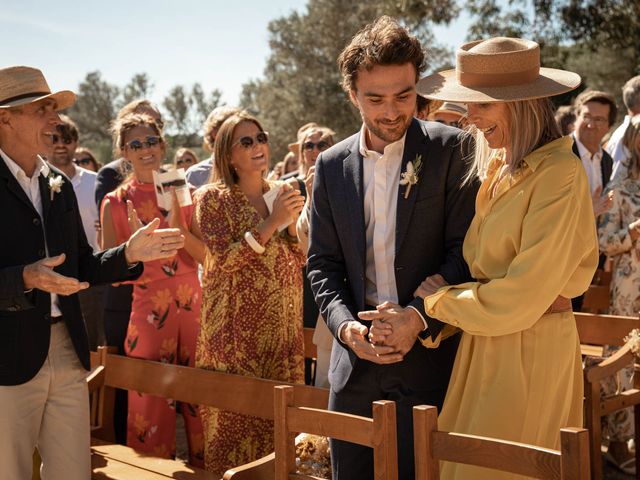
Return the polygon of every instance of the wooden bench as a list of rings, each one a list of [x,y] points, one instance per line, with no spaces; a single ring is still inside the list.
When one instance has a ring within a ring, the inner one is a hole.
[[[369,418],[321,409],[295,406],[295,389],[289,386],[275,387],[275,480],[304,479],[312,480],[316,477],[296,473],[295,458],[295,435],[300,432],[324,436],[359,444],[373,449],[375,478],[381,480],[396,480],[398,476],[396,418],[395,402],[384,400],[373,402],[373,419]]]
[[[208,473],[175,460],[162,459],[141,453],[125,446],[114,444],[113,419],[113,407],[116,388],[136,391],[198,405],[206,405],[237,413],[272,419],[274,410],[273,389],[284,382],[241,376],[125,357],[108,353],[107,347],[101,347],[97,353],[92,353],[92,372],[90,377],[92,432],[92,479],[124,480],[129,479],[156,480],[170,478],[204,480],[221,479],[223,475]],[[262,479],[273,479],[274,471],[273,455],[223,474],[225,480]],[[297,384],[294,389],[295,404],[318,408],[326,408],[328,404],[328,390]]]
[[[607,345],[621,347],[616,353],[595,365],[589,366],[584,369],[585,417],[585,425],[589,432],[589,437],[592,479],[602,479],[602,465],[601,446],[602,442],[601,417],[624,408],[633,407],[636,426],[635,439],[636,445],[640,445],[640,391],[637,385],[633,388],[619,394],[602,398],[600,387],[601,380],[614,375],[619,371],[634,364],[635,357],[631,352],[629,346],[625,345],[624,338],[635,328],[640,328],[640,320],[635,317],[630,317],[581,313],[574,313],[583,354],[590,348],[600,348],[600,353],[594,356],[602,356],[602,346]],[[640,449],[636,449],[636,464],[640,466]]]
[[[468,464],[540,479],[575,480],[589,480],[589,456],[588,433],[584,428],[565,428],[560,430],[562,450],[558,451],[525,444],[484,437],[449,432],[439,431],[437,424],[437,408],[430,406],[418,406],[413,409],[415,463],[416,467],[416,480],[439,480],[439,461],[445,461]]]

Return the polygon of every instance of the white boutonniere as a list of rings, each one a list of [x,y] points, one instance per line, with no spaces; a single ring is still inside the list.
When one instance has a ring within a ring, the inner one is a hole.
[[[61,175],[54,175],[52,172],[48,177],[48,184],[50,191],[50,200],[53,201],[55,193],[59,193],[64,182],[64,181]]]
[[[421,155],[417,155],[413,162],[409,161],[406,166],[406,170],[401,175],[400,185],[406,185],[404,197],[406,200],[408,197],[412,186],[417,184],[419,180],[419,174],[421,170],[422,166],[422,160]]]

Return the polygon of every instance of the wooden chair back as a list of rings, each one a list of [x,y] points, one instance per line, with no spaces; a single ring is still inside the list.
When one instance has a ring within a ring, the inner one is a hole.
[[[560,430],[562,450],[558,451],[525,444],[450,432],[439,431],[437,425],[437,408],[432,406],[417,406],[413,409],[416,480],[439,480],[439,461],[445,461],[468,464],[540,479],[575,480],[589,480],[589,450],[587,430],[579,428],[565,428]]]
[[[624,338],[635,328],[640,328],[640,319],[636,317],[631,317],[582,313],[575,313],[576,323],[583,353],[589,354],[592,348],[608,345],[621,347],[616,353],[594,365],[587,365],[584,370],[585,414],[585,425],[589,432],[589,438],[592,479],[602,479],[602,465],[601,446],[602,442],[601,417],[630,406],[634,407],[634,414],[637,424],[640,420],[640,389],[635,388],[604,398],[601,391],[601,381],[605,378],[616,375],[621,369],[634,365],[635,357],[631,351],[630,346],[625,344]],[[636,444],[640,444],[640,427],[635,434]],[[640,450],[636,450],[636,463],[640,465]]]
[[[373,418],[369,418],[329,411],[322,409],[295,406],[294,389],[289,386],[277,386],[275,390],[275,480],[310,479],[314,477],[296,474],[295,457],[295,435],[301,432],[324,436],[367,446],[373,449],[375,479],[398,480],[396,414],[395,401],[373,401]]]

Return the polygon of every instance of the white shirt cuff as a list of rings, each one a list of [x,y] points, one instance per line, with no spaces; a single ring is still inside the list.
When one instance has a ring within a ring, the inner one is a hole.
[[[418,309],[410,305],[406,307],[409,308],[417,312],[420,317],[422,321],[424,326],[423,331],[427,330],[428,326],[427,322]]]

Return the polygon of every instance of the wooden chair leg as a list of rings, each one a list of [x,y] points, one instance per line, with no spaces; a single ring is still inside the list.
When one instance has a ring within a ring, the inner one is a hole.
[[[561,461],[561,476],[562,480],[587,480],[590,478],[589,455],[589,434],[587,430],[575,428],[563,428],[561,431],[561,450],[562,454]]]
[[[439,480],[439,461],[432,458],[431,453],[432,449],[431,440],[431,433],[437,430],[437,408],[433,406],[420,405],[413,408],[414,452],[416,475],[416,480]]]
[[[275,440],[275,480],[285,480],[289,478],[289,473],[295,473],[296,469],[295,464],[295,446],[294,444],[295,434],[289,432],[287,417],[287,407],[294,405],[294,389],[290,386],[278,386],[274,388],[275,402],[274,434]]]
[[[600,404],[601,400],[600,393],[600,386],[599,382],[592,383],[587,381],[585,376],[585,408],[586,426],[589,430],[589,437],[591,464],[591,478],[594,480],[601,480],[602,476],[601,429],[601,425]]]

